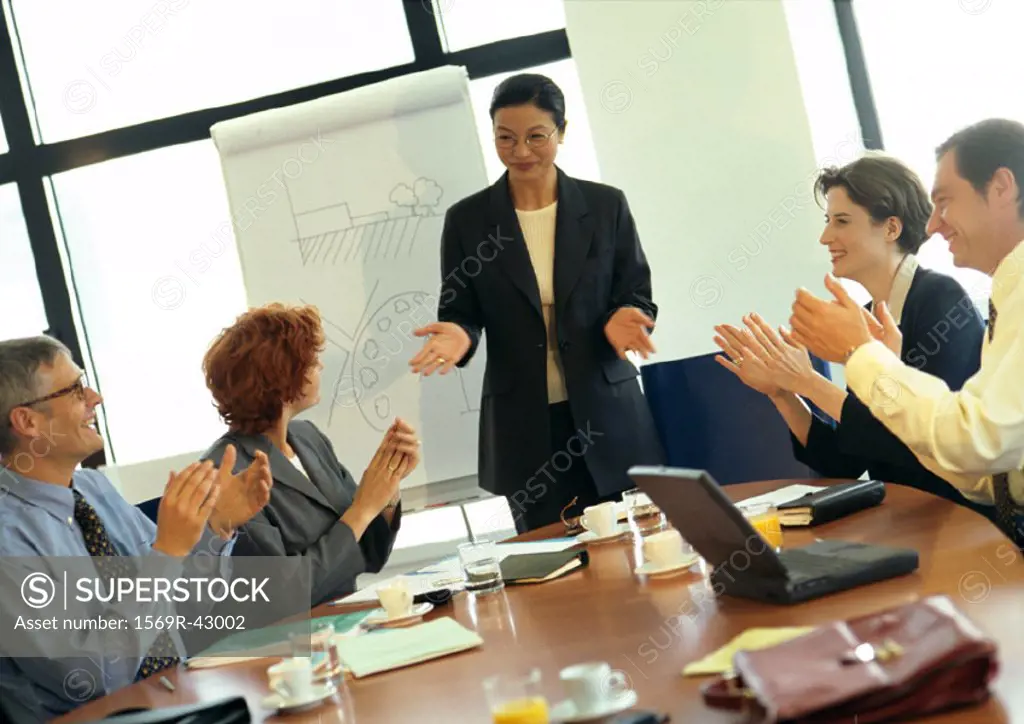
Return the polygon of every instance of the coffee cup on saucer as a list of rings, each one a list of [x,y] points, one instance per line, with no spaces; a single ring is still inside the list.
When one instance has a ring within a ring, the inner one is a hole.
[[[269,686],[283,700],[287,702],[305,702],[314,696],[313,670],[311,658],[287,658],[268,668]]]
[[[403,618],[412,614],[413,602],[413,597],[404,579],[399,579],[386,586],[378,588],[376,594],[389,619]]]
[[[671,566],[681,562],[686,554],[684,541],[680,533],[674,529],[669,529],[652,534],[643,540],[643,554],[645,561],[654,567],[659,568]]]
[[[599,538],[604,538],[615,534],[618,529],[617,517],[614,502],[608,502],[585,508],[580,520],[582,526]]]
[[[572,707],[576,715],[604,713],[623,700],[624,695],[632,693],[622,671],[613,671],[607,662],[586,662],[567,667],[560,672],[560,678],[566,695],[572,703]]]

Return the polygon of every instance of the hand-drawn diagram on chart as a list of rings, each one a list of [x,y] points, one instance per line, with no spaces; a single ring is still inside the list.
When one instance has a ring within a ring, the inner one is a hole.
[[[410,186],[404,183],[397,184],[388,196],[393,208],[354,217],[349,203],[344,202],[304,211],[296,210],[290,190],[288,196],[295,227],[295,241],[304,266],[345,264],[356,261],[380,260],[406,258],[412,255],[417,230],[423,217],[436,216],[444,190],[432,179],[420,177]]]
[[[333,387],[328,423],[329,428],[338,408],[356,406],[368,425],[381,432],[386,431],[397,411],[392,409],[391,399],[386,390],[402,377],[411,376],[408,363],[424,342],[411,332],[423,323],[424,305],[434,301],[427,292],[416,290],[395,294],[377,303],[375,299],[380,284],[379,280],[371,287],[364,309],[354,329],[348,329],[324,317],[326,340],[340,349],[344,355],[341,367]],[[461,396],[458,406],[460,414],[479,413],[479,402],[472,399],[462,370],[455,369],[452,374],[457,377]]]

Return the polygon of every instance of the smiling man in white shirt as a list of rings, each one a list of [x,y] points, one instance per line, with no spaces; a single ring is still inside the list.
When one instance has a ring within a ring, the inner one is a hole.
[[[992,118],[962,129],[937,148],[938,165],[932,195],[935,206],[927,231],[940,234],[948,241],[956,266],[973,268],[992,276],[989,322],[980,369],[958,392],[951,392],[943,381],[902,364],[899,357],[901,338],[890,317],[871,321],[833,278],[825,280],[836,301],[824,301],[803,290],[798,291],[791,320],[794,335],[817,356],[846,365],[847,383],[877,417],[913,451],[923,464],[978,502],[995,505],[1000,529],[1018,545],[1024,545],[1024,382],[1024,224],[1024,124]]]

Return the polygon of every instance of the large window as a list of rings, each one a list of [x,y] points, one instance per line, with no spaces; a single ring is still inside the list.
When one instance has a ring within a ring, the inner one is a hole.
[[[104,398],[111,444],[117,463],[123,465],[206,449],[224,430],[204,383],[200,362],[212,338],[245,309],[245,294],[218,155],[211,140],[141,154],[78,169],[54,176],[53,183],[92,357]]]
[[[881,0],[855,0],[854,7],[885,148],[912,166],[930,189],[935,173],[934,148],[961,127],[991,116],[1024,120],[1024,94],[1019,93],[1019,30],[1024,24],[1024,3],[986,0],[964,0],[927,4]],[[986,301],[991,287],[989,278],[975,271],[955,269],[945,241],[937,237],[924,244],[920,256],[923,264],[956,275],[979,304]]]
[[[143,489],[150,498],[148,469],[169,468],[209,446],[224,430],[203,380],[201,362],[212,338],[248,306],[219,159],[206,127],[268,106],[288,105],[371,82],[355,76],[371,72],[375,82],[456,62],[467,68],[490,179],[504,172],[494,151],[488,108],[494,86],[511,72],[532,65],[555,80],[567,94],[569,129],[558,163],[570,174],[597,180],[598,169],[575,66],[568,55],[563,0],[371,0],[293,0],[255,5],[245,0],[125,0],[77,3],[66,0],[0,0],[0,15],[14,46],[0,48],[0,76],[19,80],[21,94],[5,84],[3,101],[32,123],[32,138],[5,139],[0,126],[0,155],[17,142],[18,167],[0,162],[0,235],[0,301],[9,313],[0,320],[0,338],[37,334],[49,329],[69,340],[104,396],[105,464],[121,473],[133,495]],[[432,510],[407,518],[396,548],[443,547],[470,534],[504,535],[514,527],[503,498],[459,508]],[[45,273],[40,286],[32,250],[40,255]],[[9,174],[25,179],[23,200]],[[435,55],[437,47],[458,57]]]
[[[0,185],[0,306],[4,311],[0,316],[0,339],[9,339],[42,334],[47,328],[47,320],[37,279],[34,260],[21,209],[17,187],[13,184]]]
[[[423,2],[433,2],[436,9],[440,11],[439,24],[446,51],[455,51],[547,31],[564,29],[566,24],[563,0],[516,0],[512,2],[497,2],[493,0],[423,0]]]
[[[547,75],[559,86],[565,95],[567,123],[565,141],[557,156],[557,164],[570,175],[590,180],[600,180],[599,168],[575,62],[570,59],[518,72],[533,72]],[[476,114],[488,177],[493,183],[505,170],[498,157],[494,146],[492,124],[488,113],[493,93],[498,84],[514,73],[505,73],[471,81],[471,98]]]
[[[51,0],[13,0],[13,11],[44,142],[53,142],[209,107],[221,106],[346,76],[412,62],[414,55],[401,0],[294,0],[254,4],[246,0],[218,0],[212,3],[195,0],[118,0],[114,2],[55,2]]]

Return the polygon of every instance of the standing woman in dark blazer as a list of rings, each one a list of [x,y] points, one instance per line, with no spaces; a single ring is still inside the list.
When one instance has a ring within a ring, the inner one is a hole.
[[[955,391],[979,369],[984,323],[965,289],[953,278],[919,266],[915,254],[928,237],[925,229],[932,207],[926,190],[915,173],[895,158],[872,153],[843,167],[825,169],[816,181],[815,194],[826,199],[826,225],[819,242],[830,251],[834,276],[858,281],[872,297],[865,313],[876,316],[876,329],[888,317],[903,334],[899,353],[903,361],[943,380]],[[728,356],[716,358],[749,386],[769,396],[791,429],[795,456],[824,477],[857,478],[867,471],[872,478],[911,486],[983,512],[985,507],[972,505],[953,486],[924,468],[906,445],[884,427],[852,392],[839,388],[812,368],[806,350],[796,344],[783,328],[777,333],[757,314],[744,317],[746,330],[720,324],[715,341]],[[813,415],[801,398],[809,399],[832,420]]]
[[[416,331],[428,340],[410,363],[414,371],[426,375],[468,365],[486,331],[487,355],[480,416],[479,485],[492,493],[507,496],[520,533],[560,520],[560,512],[575,500],[571,514],[578,514],[585,506],[612,499],[633,486],[626,472],[632,464],[660,464],[664,458],[647,403],[639,386],[638,370],[625,354],[631,350],[645,358],[655,350],[649,338],[658,309],[652,300],[650,271],[624,194],[614,187],[569,177],[554,162],[566,129],[565,104],[561,90],[545,75],[521,74],[508,78],[496,88],[490,108],[496,151],[508,171],[493,185],[457,202],[447,211],[442,240],[442,287],[437,321]]]

